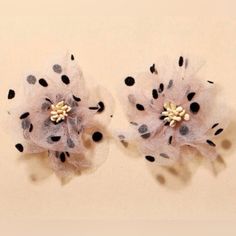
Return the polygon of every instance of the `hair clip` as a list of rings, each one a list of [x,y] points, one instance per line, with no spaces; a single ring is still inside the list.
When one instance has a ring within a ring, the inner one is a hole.
[[[169,166],[186,157],[190,151],[194,156],[201,155],[213,161],[218,155],[217,148],[217,141],[228,123],[228,119],[226,115],[226,107],[217,102],[217,91],[214,82],[207,80],[202,80],[198,78],[197,73],[200,67],[194,68],[194,63],[187,58],[181,56],[173,63],[159,62],[151,65],[148,72],[139,74],[137,77],[129,76],[124,79],[122,98],[123,105],[126,109],[126,113],[129,121],[132,127],[130,132],[123,132],[119,134],[119,138],[122,144],[126,147],[130,144],[134,144],[149,163],[165,166]]]
[[[43,153],[47,152],[48,163],[55,172],[61,179],[75,174],[79,174],[84,170],[91,169],[98,166],[105,160],[108,146],[106,145],[109,135],[105,126],[109,122],[112,109],[110,105],[112,101],[111,96],[104,89],[97,87],[89,93],[86,87],[83,74],[73,55],[71,55],[55,62],[50,67],[48,73],[42,73],[30,74],[25,77],[25,85],[23,90],[15,91],[15,89],[10,89],[8,93],[8,97],[11,107],[8,113],[14,134],[14,140],[16,140],[15,148],[20,152],[25,154],[32,153]]]

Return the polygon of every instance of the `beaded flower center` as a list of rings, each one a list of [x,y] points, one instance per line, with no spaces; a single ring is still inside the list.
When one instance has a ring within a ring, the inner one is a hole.
[[[63,120],[67,117],[69,112],[71,111],[71,107],[67,105],[66,105],[64,101],[61,101],[56,104],[57,105],[52,104],[51,107],[51,114],[50,112],[51,116],[50,117],[51,121],[58,123],[62,120]]]
[[[188,121],[190,118],[189,114],[187,114],[185,110],[181,106],[177,106],[173,103],[171,102],[168,102],[164,103],[164,110],[161,114],[164,118],[164,122],[169,124],[170,127],[175,127],[175,125],[183,120]]]

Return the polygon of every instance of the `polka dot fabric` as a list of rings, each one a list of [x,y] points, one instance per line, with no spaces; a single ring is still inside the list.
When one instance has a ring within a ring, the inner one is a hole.
[[[201,80],[197,76],[200,66],[183,56],[179,56],[172,60],[160,60],[149,67],[147,72],[136,75],[128,75],[124,78],[122,88],[122,96],[121,100],[124,107],[130,123],[130,132],[121,132],[118,136],[122,144],[126,143],[125,148],[135,145],[150,165],[171,165],[185,156],[188,151],[195,150],[197,155],[199,154],[211,160],[215,159],[218,154],[216,148],[217,139],[222,134],[228,123],[226,119],[225,110],[225,106],[218,104],[216,100],[217,92],[216,86],[213,81]]]
[[[23,89],[9,89],[7,96],[9,103],[8,120],[14,133],[15,146],[16,150],[24,154],[29,153],[39,153],[47,152],[51,167],[56,173],[61,178],[81,173],[81,171],[94,168],[98,166],[105,160],[108,150],[107,144],[109,135],[106,128],[109,122],[112,111],[111,104],[112,99],[109,93],[102,88],[98,86],[88,91],[85,82],[83,74],[74,56],[68,55],[62,59],[56,61],[49,66],[48,73],[31,73],[24,78],[24,85]]]

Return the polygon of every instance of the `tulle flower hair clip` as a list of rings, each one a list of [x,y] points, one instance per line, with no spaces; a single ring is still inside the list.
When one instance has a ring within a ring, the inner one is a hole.
[[[23,154],[37,153],[46,154],[47,163],[55,172],[58,177],[63,178],[68,178],[76,174],[80,174],[84,170],[88,170],[93,169],[100,165],[105,159],[107,154],[108,148],[107,142],[109,138],[107,127],[112,114],[112,99],[109,93],[104,89],[98,86],[89,90],[85,84],[85,80],[82,72],[74,55],[66,55],[64,58],[55,60],[49,67],[47,71],[43,72],[30,73],[23,78],[23,88],[11,88],[8,92],[8,122],[14,132],[12,136],[16,150]]]
[[[214,82],[206,79],[199,78],[198,73],[202,63],[196,63],[184,56],[180,56],[172,60],[166,59],[158,61],[150,66],[147,72],[141,73],[136,76],[132,75],[127,76],[123,81],[122,104],[125,109],[130,125],[129,131],[120,132],[118,136],[122,144],[127,148],[134,145],[150,165],[169,166],[188,157],[190,152],[192,156],[200,156],[204,157],[208,160],[213,160],[218,156],[217,145],[219,138],[228,124],[228,118],[226,114],[227,108],[219,102],[218,90]]]

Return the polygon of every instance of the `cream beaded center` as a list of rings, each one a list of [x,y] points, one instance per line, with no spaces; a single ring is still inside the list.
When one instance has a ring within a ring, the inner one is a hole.
[[[172,127],[173,127],[179,122],[182,120],[188,121],[190,118],[189,114],[187,114],[185,110],[180,106],[176,106],[174,103],[170,102],[165,102],[164,105],[165,111],[164,111],[160,114],[165,117],[164,120],[165,122],[169,122],[169,126]]]
[[[52,104],[51,107],[51,115],[50,117],[51,121],[58,123],[62,120],[63,120],[68,116],[68,112],[72,111],[71,110],[71,107],[65,104],[64,101],[60,101],[62,102],[58,102],[56,105]]]

